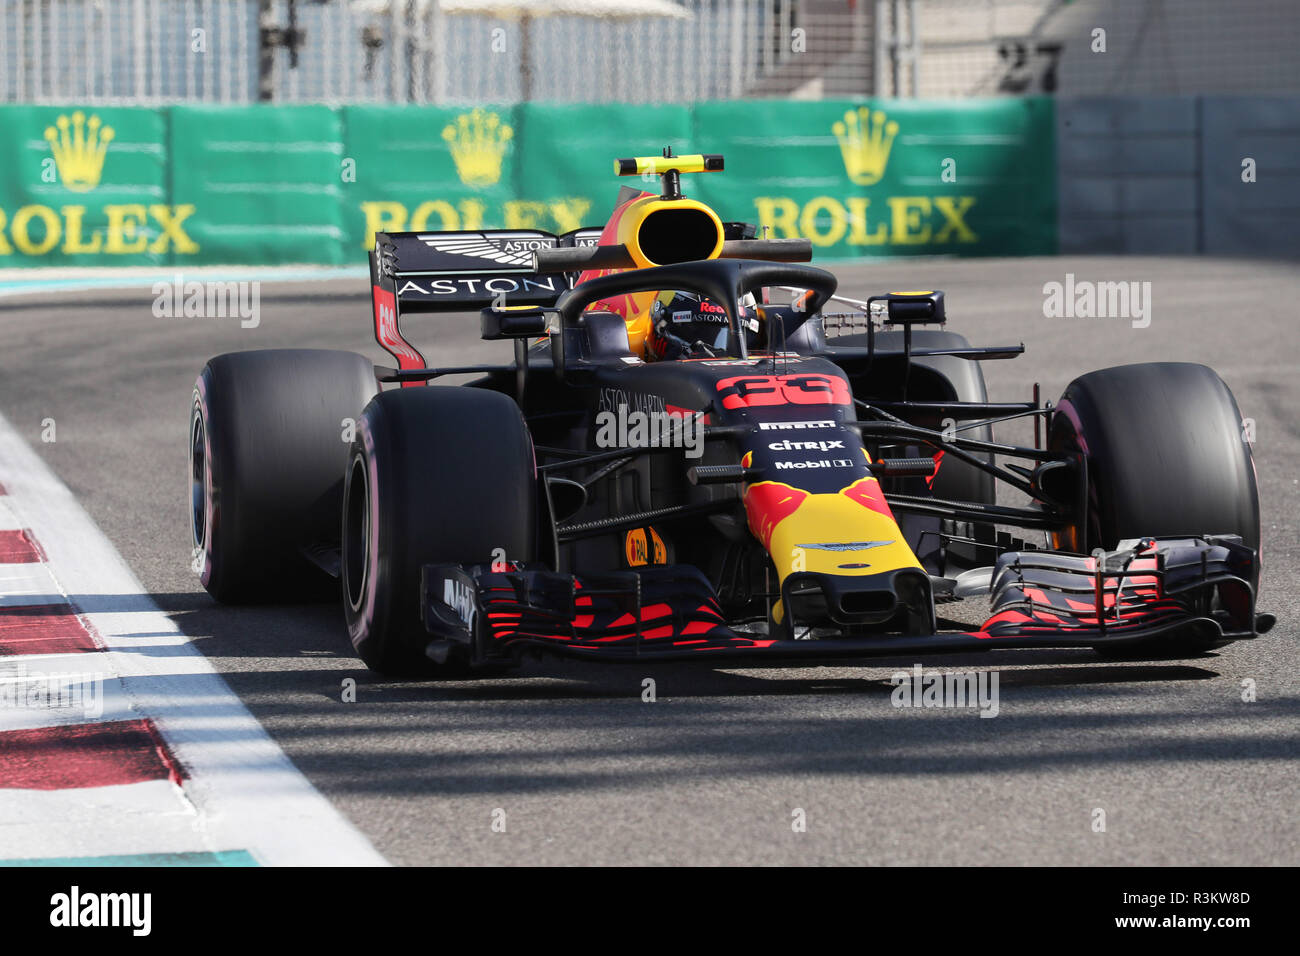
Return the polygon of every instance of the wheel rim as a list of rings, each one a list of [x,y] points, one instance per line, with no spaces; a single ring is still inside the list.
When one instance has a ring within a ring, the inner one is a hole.
[[[353,462],[347,484],[347,495],[344,511],[343,546],[343,573],[346,596],[353,612],[359,611],[363,604],[371,568],[371,557],[369,547],[371,517],[369,503],[368,476],[363,458],[358,455]]]
[[[1085,514],[1078,516],[1076,523],[1058,531],[1050,532],[1049,540],[1054,549],[1078,554],[1088,554],[1092,548],[1101,547],[1098,518],[1098,489],[1089,474],[1087,510]],[[1067,401],[1063,398],[1057,410],[1061,417],[1053,416],[1053,433],[1049,435],[1049,449],[1082,455],[1087,468],[1088,447],[1085,437],[1080,434],[1074,417],[1064,415],[1060,410]]]
[[[207,524],[207,476],[206,433],[202,414],[196,409],[191,430],[190,459],[192,545],[197,549],[205,549]]]

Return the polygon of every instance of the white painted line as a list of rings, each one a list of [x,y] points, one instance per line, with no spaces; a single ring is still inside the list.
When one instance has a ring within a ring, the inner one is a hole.
[[[106,670],[103,654],[93,653],[51,655],[20,655],[0,657],[0,732],[95,722],[138,720],[143,716],[134,710],[121,680]],[[0,857],[8,850],[0,840]]]
[[[178,273],[198,279],[229,279],[236,278],[273,280],[305,278],[319,279],[364,277],[368,274],[367,265],[363,264],[340,266],[301,264],[289,264],[277,266],[235,265],[120,266],[76,267],[22,267],[0,268],[0,284],[8,282],[48,282],[79,281],[91,279],[118,279],[146,285],[155,281],[169,281]]]
[[[25,563],[21,564],[0,564],[0,608],[5,607],[57,604],[67,603],[67,599],[48,565],[44,563]]]
[[[7,502],[7,496],[0,496],[0,530],[20,530],[24,527],[21,517],[15,513],[13,509]]]
[[[283,267],[273,268],[228,266],[165,268],[152,267],[67,270],[28,270],[18,269],[0,270],[0,297],[140,288],[142,294],[153,295],[151,288],[158,282],[172,283],[178,274],[188,281],[253,281],[269,283],[311,282],[338,279],[355,280],[368,278],[368,269],[364,266],[336,267]]]
[[[32,451],[4,417],[0,415],[0,481],[45,552],[60,584],[85,613],[108,649],[94,658],[107,673],[117,675],[129,709],[154,720],[174,755],[189,772],[184,795],[195,806],[204,850],[246,849],[263,865],[385,865],[385,861],[364,837],[298,771],[204,657],[142,589],[142,585],[67,488]],[[141,839],[122,852],[152,852],[165,849]],[[0,800],[0,819],[11,819],[4,800]],[[0,829],[0,846],[11,856],[10,848]],[[46,846],[40,856],[64,855]],[[96,845],[93,854],[113,852]]]
[[[203,818],[181,790],[167,779],[106,787],[48,791],[28,790],[0,790],[0,855],[5,859],[18,859],[128,855],[144,853],[196,852],[213,842],[205,835]]]

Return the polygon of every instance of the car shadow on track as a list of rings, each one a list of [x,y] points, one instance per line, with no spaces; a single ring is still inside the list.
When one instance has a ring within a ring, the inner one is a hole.
[[[938,656],[920,661],[924,668],[997,670],[1000,683],[1000,716],[981,720],[974,709],[894,707],[890,676],[917,663],[914,658],[809,666],[722,667],[702,662],[618,665],[557,660],[526,661],[519,670],[465,681],[392,681],[370,673],[352,656],[337,608],[331,605],[227,608],[199,592],[151,595],[215,665],[243,703],[304,773],[328,794],[418,798],[574,794],[580,791],[659,790],[667,777],[702,786],[747,776],[887,778],[912,774],[943,778],[999,773],[1041,775],[1045,769],[1104,769],[1127,763],[1166,766],[1208,760],[1239,762],[1292,760],[1300,741],[1292,731],[1261,735],[1256,728],[1295,714],[1296,699],[1278,699],[1243,705],[1232,686],[1214,691],[1220,658],[1159,662],[1103,662],[1090,651],[1012,651]],[[192,716],[215,718],[201,732],[223,736],[226,701],[197,699],[185,703]],[[129,595],[82,598],[86,610],[129,606]],[[645,679],[654,679],[656,702],[645,702]],[[141,654],[156,652],[143,633]],[[340,692],[354,680],[353,699]]]
[[[887,666],[876,662],[815,666],[772,664],[760,669],[738,664],[726,668],[702,663],[695,665],[593,664],[556,659],[526,664],[520,669],[475,680],[428,682],[395,682],[371,675],[365,683],[393,703],[438,700],[473,701],[553,701],[591,699],[618,699],[645,695],[647,679],[654,681],[655,698],[672,699],[817,695],[890,696],[896,685]],[[985,658],[977,669],[998,671],[1001,688],[1036,688],[1058,686],[1110,685],[1212,679],[1219,675],[1208,669],[1177,664],[1046,667],[1042,669],[1007,671]],[[925,670],[954,671],[922,660]],[[897,666],[898,672],[910,672],[913,660]],[[798,672],[798,676],[779,676],[776,671]]]
[[[643,695],[645,679],[654,679],[657,697],[710,698],[794,695],[887,695],[892,692],[891,676],[919,664],[927,670],[997,670],[1003,688],[1039,688],[1212,680],[1217,654],[1172,661],[1104,661],[1089,649],[995,651],[817,662],[748,661],[695,663],[634,661],[615,663],[579,661],[552,656],[524,659],[519,667],[451,681],[392,680],[368,671],[353,655],[336,604],[221,606],[202,592],[153,594],[149,595],[241,694],[296,691],[336,696],[340,680],[349,677],[387,703],[451,700],[501,701],[615,699]],[[129,595],[74,596],[74,603],[85,612],[120,611],[139,598]],[[173,648],[144,643],[138,653],[163,656],[175,653]],[[140,633],[128,637],[150,638],[162,635]]]

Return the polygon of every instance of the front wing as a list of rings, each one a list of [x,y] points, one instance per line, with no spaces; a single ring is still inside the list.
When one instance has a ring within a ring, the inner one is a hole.
[[[576,576],[512,564],[495,570],[489,566],[428,565],[423,569],[421,595],[423,621],[431,637],[430,654],[440,655],[453,645],[468,645],[475,662],[510,659],[531,648],[571,657],[633,661],[644,660],[752,658],[827,659],[1024,648],[1122,647],[1160,643],[1170,650],[1194,652],[1253,637],[1272,626],[1272,615],[1256,614],[1253,582],[1256,578],[1256,553],[1233,536],[1142,540],[1100,557],[1045,551],[1010,552],[1000,557],[989,578],[991,614],[977,630],[917,635],[858,630],[793,640],[744,631],[727,623],[710,584],[696,568],[680,565]]]

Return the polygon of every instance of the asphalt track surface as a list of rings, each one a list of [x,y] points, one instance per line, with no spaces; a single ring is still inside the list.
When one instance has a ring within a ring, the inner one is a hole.
[[[892,288],[944,288],[948,295],[950,326],[978,344],[1026,343],[1025,357],[984,365],[992,400],[1025,399],[1034,380],[1054,399],[1075,374],[1107,365],[1156,360],[1201,361],[1219,370],[1256,426],[1255,452],[1264,512],[1265,568],[1261,607],[1280,616],[1271,634],[1191,661],[1106,663],[1089,651],[1010,652],[926,659],[940,669],[999,669],[1000,716],[981,720],[974,711],[894,708],[888,678],[913,658],[810,668],[530,663],[520,672],[467,683],[403,683],[376,679],[353,658],[337,606],[234,608],[215,605],[190,573],[185,480],[188,402],[193,381],[207,356],[230,350],[301,346],[351,349],[384,360],[370,335],[365,280],[263,285],[261,324],[244,330],[235,319],[154,318],[150,288],[0,299],[0,409],[77,496],[159,603],[207,656],[303,773],[396,864],[1295,864],[1300,862],[1300,534],[1300,345],[1300,279],[1293,264],[1202,259],[1048,258],[1031,260],[918,261],[840,268],[842,292],[860,296]],[[1151,281],[1153,321],[1143,330],[1122,319],[1045,319],[1043,283],[1077,279]],[[411,331],[434,365],[492,359],[500,345],[478,342],[476,318],[423,318]],[[357,680],[357,702],[341,702],[341,683]],[[642,680],[656,680],[657,701],[642,702]],[[56,420],[56,442],[40,441],[46,418]],[[1027,441],[1028,431],[1004,427],[998,438]],[[791,827],[796,808],[806,813],[806,833]],[[505,810],[505,833],[491,828],[496,809]],[[1242,700],[1246,680],[1254,681],[1256,701]],[[1105,810],[1105,832],[1095,832],[1096,809]]]

